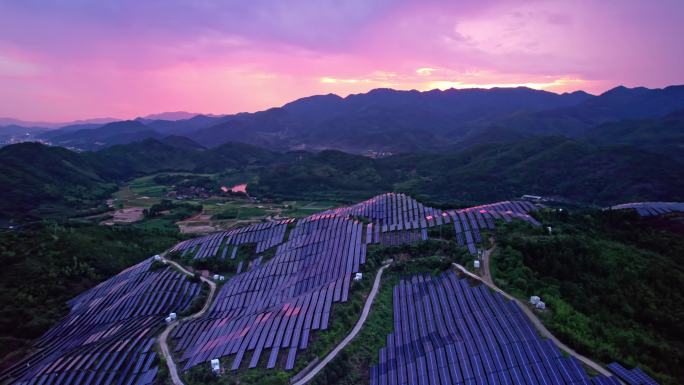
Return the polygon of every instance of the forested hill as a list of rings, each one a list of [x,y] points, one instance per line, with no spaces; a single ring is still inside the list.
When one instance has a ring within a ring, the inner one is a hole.
[[[401,155],[373,160],[333,151],[323,152],[265,170],[250,191],[263,195],[303,197],[314,192],[326,192],[340,194],[352,193],[351,199],[358,198],[367,188],[376,192],[386,190],[404,191],[431,201],[475,203],[508,198],[525,194],[555,195],[580,202],[601,205],[610,202],[643,200],[647,197],[654,200],[684,200],[684,171],[682,166],[669,158],[626,146],[611,147],[597,146],[561,137],[534,137],[514,142],[475,146],[465,150],[447,153],[422,153]]]
[[[11,218],[21,217],[26,215],[41,216],[51,208],[57,206],[75,210],[95,206],[116,190],[116,183],[102,176],[105,165],[96,157],[90,157],[59,147],[49,147],[36,143],[23,143],[0,148],[0,213],[0,217]]]
[[[440,153],[414,153],[375,159],[336,151],[280,153],[245,144],[229,143],[208,150],[185,138],[148,139],[141,142],[116,146],[97,152],[76,153],[59,147],[50,147],[33,143],[17,144],[0,149],[0,179],[6,187],[0,190],[0,211],[2,219],[40,216],[88,209],[102,203],[116,188],[116,184],[134,177],[165,171],[216,173],[229,170],[250,180],[249,192],[254,195],[275,198],[293,197],[306,198],[322,196],[353,200],[366,198],[383,191],[400,191],[410,193],[431,201],[474,203],[508,198],[528,193],[560,196],[581,202],[601,205],[640,200],[684,200],[684,166],[673,159],[631,146],[601,146],[561,137],[539,136],[492,144],[482,144]]]
[[[585,141],[602,145],[617,144],[632,145],[645,150],[660,154],[666,155],[680,162],[684,162],[684,108],[661,117],[650,119],[632,119],[606,123],[594,128],[582,137]]]

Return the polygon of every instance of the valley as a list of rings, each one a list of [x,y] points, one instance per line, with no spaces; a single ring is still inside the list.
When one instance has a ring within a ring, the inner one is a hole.
[[[141,213],[135,220],[116,221],[120,224],[137,222],[144,219],[143,211],[160,204],[165,200],[201,207],[201,211],[194,215],[182,218],[175,222],[181,233],[205,233],[228,229],[266,220],[275,220],[304,217],[333,207],[338,203],[331,201],[296,201],[288,200],[275,202],[270,200],[260,200],[249,197],[246,193],[247,184],[240,184],[239,191],[234,191],[222,184],[220,174],[196,174],[160,173],[135,179],[123,185],[111,196],[110,205],[117,211],[100,214],[106,216],[113,215],[115,222],[118,209],[126,212]],[[181,185],[170,185],[165,179],[182,177],[188,179],[179,179]],[[197,186],[192,185],[196,180],[201,180]],[[171,212],[161,212],[162,217]],[[187,192],[188,186],[194,190]]]

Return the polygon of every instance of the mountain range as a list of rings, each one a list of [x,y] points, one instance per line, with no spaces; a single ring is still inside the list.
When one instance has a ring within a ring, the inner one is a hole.
[[[173,113],[154,115],[127,121],[119,121],[98,125],[90,123],[75,124],[41,133],[36,137],[54,144],[86,150],[98,150],[117,144],[124,144],[148,138],[160,138],[170,135],[183,135],[204,146],[214,147],[227,142],[243,142],[279,151],[303,149],[310,150],[335,149],[356,153],[375,151],[398,153],[443,150],[482,142],[487,138],[507,138],[554,134],[575,138],[595,136],[594,129],[606,123],[627,120],[657,119],[675,111],[684,109],[684,86],[672,86],[661,89],[629,88],[620,86],[596,96],[581,91],[559,94],[526,88],[510,88],[416,91],[401,91],[389,89],[376,89],[366,93],[341,97],[332,94],[306,97],[266,111],[219,116],[197,115],[187,119],[174,120],[193,114]]]

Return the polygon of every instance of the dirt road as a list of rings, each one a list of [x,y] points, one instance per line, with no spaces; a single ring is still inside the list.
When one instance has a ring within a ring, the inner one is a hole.
[[[602,375],[609,376],[613,375],[609,371],[597,363],[586,357],[578,353],[560,341],[547,329],[530,308],[520,301],[497,287],[494,283],[488,281],[470,272],[461,265],[454,263],[454,266],[463,273],[481,282],[501,294],[508,299],[513,301],[522,309],[524,313],[530,320],[541,335],[552,340],[558,347],[579,360],[586,365]],[[488,265],[488,261],[483,264]],[[488,250],[493,250],[493,248]],[[489,278],[491,281],[491,276]]]
[[[177,325],[181,322],[197,318],[206,313],[212,302],[216,289],[216,284],[212,281],[204,277],[200,277],[201,280],[209,285],[210,289],[207,299],[202,309],[198,312],[184,318],[169,323],[159,337],[159,344],[161,352],[167,363],[171,380],[174,385],[184,385],[180,377],[175,363],[167,342],[170,334]],[[163,256],[162,259],[173,266],[184,274],[192,276],[192,273],[176,262],[166,259]]]
[[[367,318],[372,306],[372,304],[378,292],[383,272],[390,264],[386,264],[381,267],[377,273],[370,293],[366,301],[360,317],[353,329],[328,355],[309,371],[306,375],[292,385],[301,385],[305,384],[313,379],[329,362],[333,360],[338,353],[343,349],[355,338],[362,328]]]

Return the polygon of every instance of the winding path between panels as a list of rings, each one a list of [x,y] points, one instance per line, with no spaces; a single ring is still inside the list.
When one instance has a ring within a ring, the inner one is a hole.
[[[371,290],[365,303],[359,319],[350,333],[329,353],[315,366],[308,371],[303,377],[292,385],[303,385],[310,381],[352,341],[356,337],[363,327],[371,310],[373,302],[378,293],[383,272],[391,264],[387,263],[380,268],[377,273]],[[203,307],[199,312],[178,320],[171,322],[160,335],[159,340],[160,350],[166,361],[172,383],[175,385],[185,385],[182,381],[167,342],[169,336],[173,330],[180,322],[197,318],[205,314],[210,306],[216,291],[216,284],[212,281],[204,277],[199,278],[210,286],[210,291],[206,301]],[[167,262],[186,275],[193,275],[192,273],[176,262],[161,257]]]
[[[596,362],[582,355],[563,343],[551,333],[529,307],[516,298],[497,287],[493,281],[490,268],[491,254],[495,247],[494,245],[483,253],[483,267],[484,277],[481,277],[469,271],[462,265],[455,263],[452,265],[466,275],[481,282],[510,300],[515,302],[533,324],[538,331],[545,337],[553,341],[559,348],[578,359],[583,363],[599,373],[606,376],[611,376],[612,373]]]
[[[536,328],[543,336],[552,340],[558,347],[579,360],[599,373],[608,376],[612,375],[609,371],[594,361],[578,353],[563,343],[548,330],[530,308],[517,299],[496,286],[492,279],[490,267],[491,255],[495,246],[483,252],[483,277],[473,274],[460,264],[453,263],[454,267],[470,277],[479,281],[501,294],[508,299],[513,301],[520,307]],[[382,274],[389,264],[385,264],[377,272],[374,282],[359,319],[350,333],[331,351],[319,362],[305,374],[292,385],[303,385],[309,382],[317,375],[356,337],[363,327],[371,310],[374,300],[379,290]],[[182,381],[167,342],[168,337],[173,330],[180,322],[197,318],[205,314],[210,306],[216,291],[216,283],[204,277],[199,278],[210,286],[210,291],[204,306],[199,312],[168,324],[159,337],[159,343],[162,354],[166,360],[173,385],[185,385]],[[176,262],[164,258],[164,260],[186,275],[193,275],[192,273]]]
[[[205,314],[211,305],[216,289],[216,284],[212,281],[204,277],[199,276],[201,280],[209,285],[210,290],[204,305],[200,311],[198,312],[178,320],[169,323],[159,337],[159,344],[161,352],[166,361],[172,383],[175,385],[185,385],[182,381],[167,342],[168,337],[173,330],[180,322],[197,318]],[[191,276],[194,274],[181,265],[174,261],[169,260],[162,256],[163,260],[171,265],[184,274]]]
[[[366,301],[360,317],[351,332],[329,353],[300,379],[293,383],[292,385],[303,385],[310,381],[350,343],[358,334],[363,327],[369,314],[374,300],[379,290],[381,279],[383,272],[390,264],[386,263],[377,272],[372,288]]]

